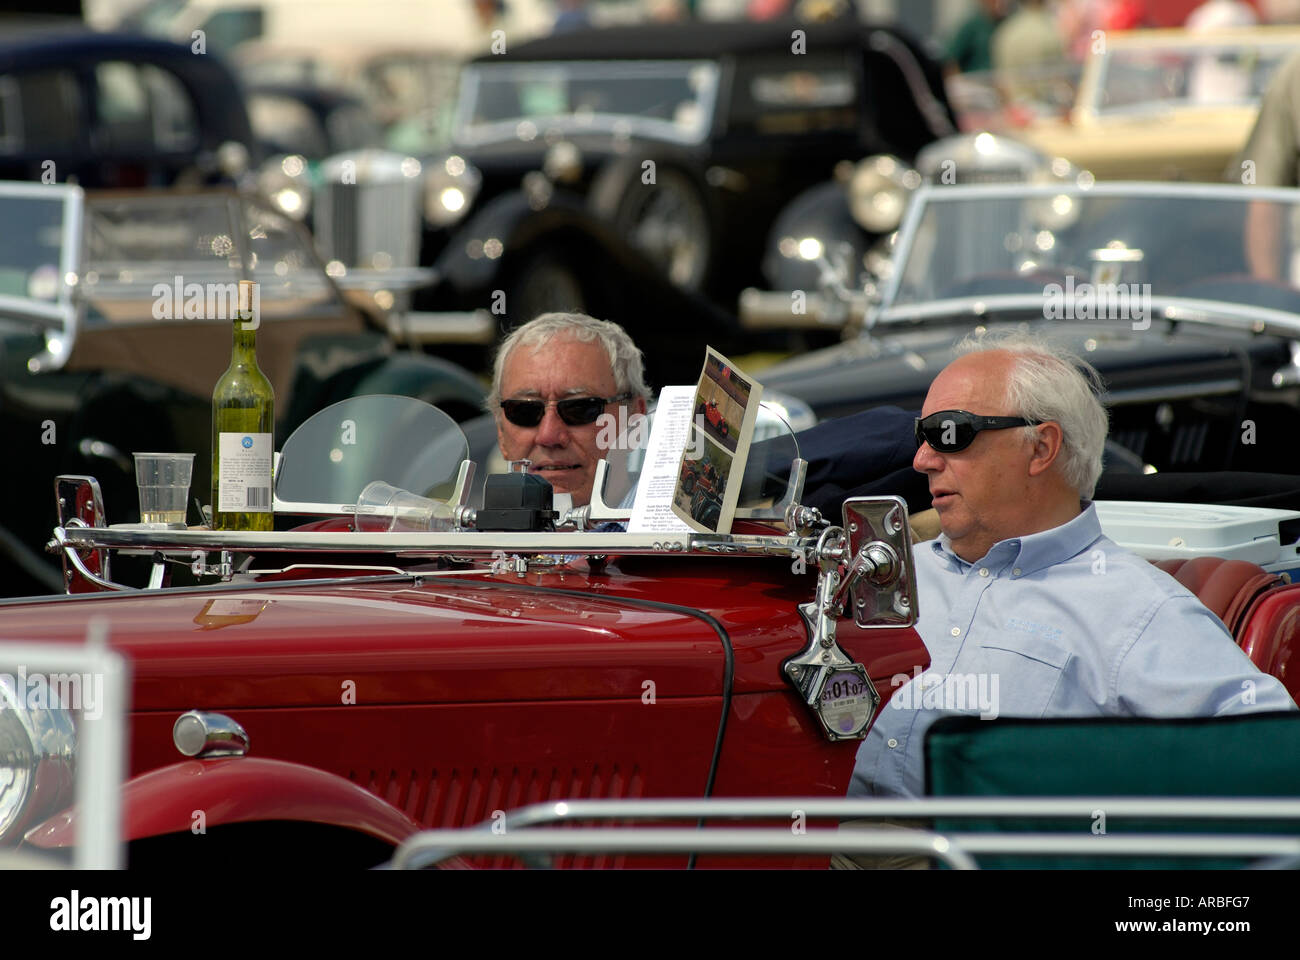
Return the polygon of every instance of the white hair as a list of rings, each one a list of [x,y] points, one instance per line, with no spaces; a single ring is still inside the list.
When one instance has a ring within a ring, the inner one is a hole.
[[[502,343],[495,358],[492,389],[488,399],[488,408],[494,412],[500,409],[502,379],[506,361],[515,347],[527,345],[538,351],[556,337],[567,337],[582,343],[598,342],[607,355],[619,395],[630,394],[648,401],[651,397],[644,375],[644,361],[642,352],[619,324],[594,318],[580,313],[552,312],[543,314],[513,330]]]
[[[1006,400],[1018,415],[1039,422],[1055,421],[1061,426],[1063,440],[1057,463],[1064,479],[1077,489],[1081,498],[1091,499],[1102,470],[1102,459],[1108,428],[1108,415],[1100,399],[1104,386],[1101,376],[1092,366],[1067,349],[1042,337],[1018,331],[995,333],[970,334],[954,347],[958,356],[995,350],[1010,353],[1015,358],[1006,382]],[[1036,431],[1027,426],[1025,434],[1032,438]]]

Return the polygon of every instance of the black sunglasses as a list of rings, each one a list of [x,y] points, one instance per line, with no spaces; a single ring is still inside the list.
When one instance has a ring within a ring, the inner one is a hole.
[[[1020,426],[1034,426],[1042,422],[1021,417],[999,416],[983,416],[960,410],[937,411],[927,417],[914,419],[915,435],[918,449],[924,441],[938,453],[954,453],[965,449],[973,443],[978,433],[985,430],[1005,429]]]
[[[555,401],[544,401],[533,399],[514,399],[502,400],[500,405],[506,420],[517,426],[529,428],[538,426],[542,420],[547,406],[553,403],[562,421],[569,426],[579,426],[592,424],[597,420],[608,404],[632,399],[634,394],[626,393],[612,398],[590,397],[578,397]]]

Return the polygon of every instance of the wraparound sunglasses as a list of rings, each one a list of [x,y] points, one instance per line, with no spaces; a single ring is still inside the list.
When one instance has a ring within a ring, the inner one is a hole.
[[[630,400],[635,394],[627,393],[611,398],[591,397],[577,397],[556,401],[544,401],[533,399],[510,399],[501,401],[501,407],[506,420],[517,426],[529,428],[538,426],[542,420],[547,406],[554,405],[561,420],[569,426],[579,426],[592,424],[597,420],[608,404]]]
[[[964,410],[944,410],[914,420],[915,435],[918,448],[924,441],[939,453],[954,453],[965,449],[973,443],[978,433],[985,430],[1005,429],[1020,426],[1035,426],[1042,422],[1021,417],[977,415]]]

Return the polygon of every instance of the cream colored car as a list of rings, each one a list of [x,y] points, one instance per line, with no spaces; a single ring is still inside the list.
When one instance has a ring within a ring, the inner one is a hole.
[[[1052,156],[1061,156],[1092,172],[1098,179],[1220,181],[1250,135],[1262,94],[1277,66],[1300,47],[1300,29],[1293,27],[1257,27],[1196,34],[1181,30],[1146,30],[1102,35],[1084,69],[1074,106],[1066,119],[1049,117],[1007,132]]]

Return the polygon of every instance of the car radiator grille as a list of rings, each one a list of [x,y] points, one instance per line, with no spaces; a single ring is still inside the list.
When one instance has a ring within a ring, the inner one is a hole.
[[[375,268],[417,266],[421,226],[421,188],[419,178],[404,178],[392,182],[351,184],[331,182],[317,187],[315,194],[315,229],[319,252],[326,261],[337,260],[348,267]]]
[[[1016,183],[1025,182],[1028,178],[1030,170],[1013,167],[1002,168],[971,169],[959,164],[955,173],[955,183],[959,184],[1004,183]]]
[[[400,809],[427,829],[466,827],[492,820],[494,813],[542,802],[570,799],[634,799],[644,797],[645,783],[638,765],[600,764],[591,763],[566,767],[527,767],[414,770],[404,774],[397,771],[352,770],[348,778]],[[618,868],[625,865],[623,856],[556,856],[555,866],[567,868]],[[511,859],[495,857],[466,857],[467,862],[480,867],[498,868],[511,865]],[[645,862],[638,858],[637,867]]]

